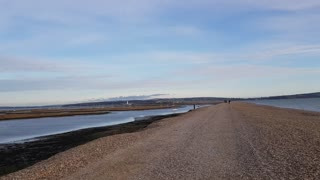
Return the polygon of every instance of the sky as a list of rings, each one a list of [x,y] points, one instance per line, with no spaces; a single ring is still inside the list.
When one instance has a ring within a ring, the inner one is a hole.
[[[320,91],[320,0],[187,0],[183,1],[171,0],[59,0],[52,1],[46,0],[0,0],[0,106],[41,105],[71,103],[124,98],[125,97],[155,98],[174,97],[254,97],[315,92]]]

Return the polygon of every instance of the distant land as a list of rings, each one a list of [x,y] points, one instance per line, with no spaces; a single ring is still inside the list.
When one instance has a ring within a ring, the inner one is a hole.
[[[241,98],[219,97],[206,97],[184,98],[171,98],[161,99],[139,100],[132,100],[128,101],[130,104],[135,105],[150,105],[154,104],[161,105],[161,104],[165,105],[172,104],[177,105],[182,104],[180,105],[202,104],[215,104],[225,100],[228,99],[236,101],[243,100],[267,99],[287,99],[308,98],[320,98],[320,92],[317,92],[313,93],[309,93],[301,94],[289,95],[273,96],[267,97],[245,98]],[[77,107],[82,106],[86,107],[91,106],[120,106],[125,104],[127,103],[126,99],[121,101],[113,101],[91,102],[85,103],[71,104],[61,106],[63,107]]]
[[[156,105],[176,105],[207,104],[215,104],[228,99],[235,101],[246,100],[255,100],[259,99],[263,100],[270,99],[289,99],[312,98],[320,98],[320,92],[316,92],[314,93],[297,94],[291,95],[272,96],[266,97],[244,98],[217,97],[205,97],[183,98],[172,98],[160,99],[138,100],[132,100],[128,101],[129,105],[137,106]],[[70,104],[63,105],[41,106],[35,106],[13,107],[0,107],[0,109],[8,109],[6,110],[15,109],[32,109],[39,108],[43,109],[52,108],[71,108],[94,107],[115,107],[127,105],[127,100],[123,100],[119,101],[108,101],[90,102]]]
[[[253,99],[294,99],[309,98],[320,98],[320,92],[315,92],[317,93],[312,93],[300,94],[290,95],[274,96],[268,97],[254,98],[250,98]]]

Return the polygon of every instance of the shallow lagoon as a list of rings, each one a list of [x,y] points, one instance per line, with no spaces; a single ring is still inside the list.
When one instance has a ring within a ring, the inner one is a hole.
[[[79,116],[59,117],[38,118],[30,119],[18,120],[0,121],[0,143],[4,143],[21,142],[34,138],[73,131],[81,129],[113,125],[131,122],[138,118],[149,116],[165,115],[177,113],[182,113],[187,112],[193,108],[193,106],[185,106],[175,109],[160,109],[154,110],[132,111],[123,111],[113,112],[109,114],[97,115],[83,115]]]

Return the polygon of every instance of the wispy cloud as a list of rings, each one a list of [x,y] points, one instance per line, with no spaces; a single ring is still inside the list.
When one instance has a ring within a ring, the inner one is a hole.
[[[320,35],[319,17],[320,1],[316,0],[271,0],[267,1],[245,0],[188,0],[184,1],[158,0],[121,0],[117,1],[93,0],[58,0],[54,1],[34,0],[23,1],[15,0],[1,0],[0,8],[0,99],[8,102],[16,96],[24,99],[21,94],[31,94],[35,102],[44,102],[48,97],[52,103],[54,96],[58,94],[69,100],[102,97],[134,96],[140,94],[166,93],[191,96],[195,94],[210,95],[217,93],[222,96],[235,95],[230,89],[230,82],[239,86],[238,96],[248,93],[250,89],[258,89],[257,84],[262,81],[268,81],[261,87],[274,86],[277,91],[269,89],[267,95],[284,90],[286,85],[292,88],[295,83],[307,91],[311,89],[308,82],[315,82],[319,74],[320,41],[316,38]],[[20,102],[30,102],[25,99]],[[38,99],[38,94],[43,94]],[[268,78],[275,81],[270,82]]]
[[[286,76],[288,77],[298,75],[320,75],[320,68],[299,68],[277,67],[268,66],[246,65],[232,65],[230,66],[207,67],[203,67],[190,70],[196,74],[201,74],[204,78],[213,80],[214,81],[224,81],[228,80],[247,79],[255,79],[263,77],[264,78],[278,78],[282,76]],[[180,71],[179,73],[183,73],[184,76],[188,75]]]
[[[264,50],[260,50],[260,52],[254,53],[250,55],[248,55],[248,58],[258,60],[263,59],[267,59],[267,60],[272,58],[287,55],[295,55],[300,54],[305,55],[309,54],[314,55],[320,55],[320,45],[295,45],[297,46],[293,46],[278,48],[274,48],[266,47]]]
[[[239,62],[243,64],[265,62],[272,61],[283,56],[300,55],[320,55],[320,44],[303,44],[275,42],[268,42],[266,43],[259,43],[253,44],[249,46],[245,46],[232,51],[228,51],[228,53],[219,52],[219,51],[214,52],[180,51],[161,51],[145,52],[114,56],[109,58],[119,62],[124,61],[128,59],[135,61],[135,63],[139,63],[148,64],[148,61],[153,64],[163,64],[172,65],[176,64],[187,65],[199,65],[203,64],[208,65],[221,65],[228,64],[232,65],[233,63],[238,64]]]
[[[175,9],[180,8],[194,8],[199,9],[208,8],[221,9],[221,11],[243,9],[243,8],[248,9],[252,8],[282,10],[295,11],[319,7],[320,5],[319,1],[315,0],[308,0],[304,1],[296,0],[284,0],[280,1],[274,0],[265,1],[245,0],[234,1],[232,0],[221,1],[215,0],[188,0],[183,3],[178,1],[156,0],[140,0],[136,1],[126,0],[110,1],[94,0],[90,1],[80,0],[59,0],[53,1],[31,0],[27,2],[23,2],[16,0],[2,0],[0,4],[3,10],[1,14],[3,17],[14,18],[20,17],[59,22],[67,24],[74,23],[81,21],[85,21],[89,18],[95,19],[98,17],[109,17],[118,19],[143,19],[151,15],[161,14],[166,12],[167,8],[171,8]]]
[[[25,78],[25,77],[18,78],[0,79],[0,92],[22,92],[31,91],[54,90],[69,90],[76,89],[80,90],[87,89],[105,89],[109,86],[105,83],[113,77],[111,76],[105,75],[93,76],[95,75],[86,76],[82,75],[78,76],[75,75],[71,76],[60,75],[62,76],[46,77],[36,77],[28,78],[30,77]]]
[[[303,10],[318,7],[320,7],[320,5],[319,1],[315,0],[308,0],[304,1],[296,0],[283,0],[279,1],[275,0],[262,1],[248,0],[242,0],[239,2],[243,5],[249,5],[249,6],[263,9],[267,9],[282,10],[292,11]]]
[[[99,17],[109,17],[114,18],[125,21],[130,20],[138,20],[137,17],[142,18],[149,13],[154,13],[154,10],[162,4],[162,1],[148,1],[144,0],[134,1],[129,0],[111,1],[94,0],[90,1],[80,0],[69,0],[65,1],[63,0],[51,1],[31,0],[27,2],[23,2],[15,0],[10,1],[2,1],[1,5],[4,9],[1,14],[9,18],[15,18],[19,17],[30,18],[41,21],[43,20],[57,23],[65,24],[65,25],[78,23],[89,22],[88,19],[95,19]]]
[[[57,59],[51,58],[53,59],[47,58],[29,58],[25,57],[25,58],[18,57],[4,56],[0,56],[0,73],[11,72],[22,72],[26,73],[33,72],[52,72],[69,73],[67,74],[82,72],[82,73],[89,72],[93,70],[101,69],[101,65],[100,67],[99,64],[87,62],[82,60],[82,61],[78,59],[68,59],[61,58]]]
[[[61,63],[57,63],[49,61],[42,59],[43,60],[37,59],[18,58],[12,57],[0,57],[0,71],[1,73],[6,72],[53,72],[62,71],[68,69],[68,65],[70,69],[70,65],[63,64]]]

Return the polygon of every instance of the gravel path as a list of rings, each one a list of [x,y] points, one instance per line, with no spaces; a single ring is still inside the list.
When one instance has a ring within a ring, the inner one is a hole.
[[[152,124],[146,129],[142,131],[128,134],[117,135],[99,139],[57,155],[34,166],[2,178],[7,179],[316,179],[320,177],[320,113],[316,113],[268,107],[242,103],[232,103],[231,105],[225,104],[200,109],[178,117],[166,119]]]

